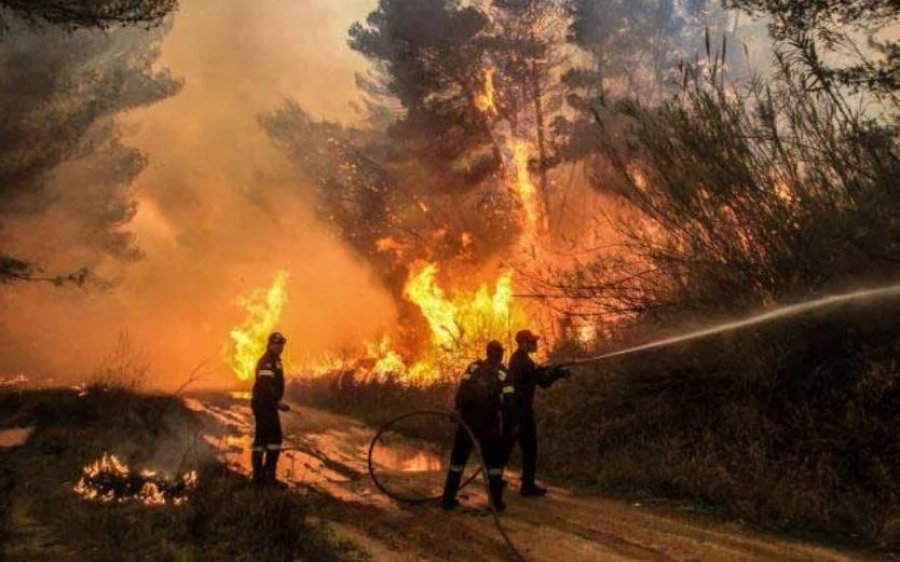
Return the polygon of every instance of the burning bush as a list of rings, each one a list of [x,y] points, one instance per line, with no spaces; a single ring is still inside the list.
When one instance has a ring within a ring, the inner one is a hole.
[[[594,263],[552,286],[585,303],[588,312],[615,318],[618,342],[630,334],[644,340],[661,325],[673,326],[804,300],[810,296],[896,282],[900,272],[900,190],[900,132],[887,109],[882,119],[850,109],[858,103],[821,84],[782,53],[780,73],[745,90],[723,86],[714,61],[707,81],[695,70],[686,72],[684,95],[657,108],[630,101],[596,115],[598,137],[604,140],[596,184],[616,188],[640,215],[621,227],[627,253],[598,256]],[[555,391],[541,421],[547,437],[544,460],[555,473],[604,488],[701,499],[768,526],[824,531],[896,548],[900,541],[888,534],[898,511],[900,468],[897,435],[897,301],[808,316],[646,356],[600,365]],[[586,442],[595,444],[595,455],[584,455]]]

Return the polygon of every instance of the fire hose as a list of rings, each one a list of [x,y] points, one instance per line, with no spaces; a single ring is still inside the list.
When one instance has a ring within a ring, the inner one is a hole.
[[[457,413],[443,410],[419,410],[406,413],[389,420],[380,426],[370,443],[367,461],[369,477],[380,492],[393,499],[405,503],[418,504],[437,500],[441,496],[407,496],[388,489],[378,478],[373,457],[376,445],[381,436],[401,421],[415,417],[435,416],[453,421],[465,430],[473,444],[479,464],[478,469],[460,485],[460,490],[473,481],[479,474],[484,475],[482,479],[487,497],[491,497],[487,475],[488,471],[485,463],[480,444],[471,428],[465,423]],[[516,560],[524,562],[525,558],[516,547],[502,525],[500,516],[493,502],[489,501],[490,510],[496,527],[505,543]]]
[[[556,368],[564,368],[596,363],[613,358],[651,350],[744,328],[810,312],[821,308],[830,307],[858,300],[884,299],[900,297],[900,284],[889,286],[831,295],[813,300],[786,305],[740,319],[721,323],[705,328],[639,345],[606,353],[597,356],[578,359],[551,365]]]

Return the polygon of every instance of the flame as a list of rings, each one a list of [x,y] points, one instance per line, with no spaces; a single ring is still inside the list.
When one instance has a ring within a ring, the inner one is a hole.
[[[375,244],[376,250],[380,253],[393,252],[400,256],[407,249],[407,245],[391,237],[387,237],[376,240]]]
[[[377,343],[367,343],[366,347],[368,356],[377,359],[370,371],[376,376],[382,378],[392,374],[401,374],[407,372],[407,367],[405,362],[399,353],[393,349],[392,342],[390,336],[386,335]]]
[[[277,272],[271,286],[266,290],[255,290],[238,299],[238,303],[247,311],[248,315],[243,323],[229,332],[234,348],[228,360],[233,371],[239,380],[246,381],[252,377],[256,363],[265,350],[268,336],[275,328],[280,318],[284,305],[287,300],[286,287],[288,273],[284,270]]]
[[[581,346],[586,348],[592,345],[598,338],[598,330],[596,325],[590,324],[584,324],[577,327],[575,333],[575,339]]]
[[[440,379],[445,375],[454,375],[474,358],[483,355],[486,343],[491,340],[508,341],[512,331],[528,326],[528,317],[524,310],[514,304],[513,274],[511,270],[503,272],[492,285],[482,284],[473,291],[457,290],[449,297],[437,283],[438,267],[436,263],[419,263],[411,272],[404,291],[405,298],[416,305],[427,322],[430,344],[402,374],[407,382],[426,382]],[[391,356],[383,353],[382,358]]]
[[[343,358],[327,355],[311,362],[302,369],[306,375],[317,376],[351,370],[359,380],[383,380],[389,377],[395,377],[405,384],[426,384],[454,377],[473,359],[483,355],[486,343],[493,339],[509,343],[514,331],[528,326],[530,322],[526,311],[514,301],[513,271],[504,271],[494,282],[480,284],[473,290],[458,289],[447,292],[438,282],[439,266],[431,262],[418,262],[412,267],[403,292],[404,298],[415,305],[425,321],[427,332],[420,340],[418,349],[411,352],[399,352],[389,334],[374,342],[367,342],[362,356]]]
[[[495,101],[494,70],[490,68],[484,71],[484,88],[483,92],[477,95],[475,99],[475,104],[476,108],[488,117],[494,117],[498,115],[498,111]]]
[[[146,505],[153,506],[158,506],[165,505],[166,501],[164,496],[157,484],[151,481],[149,481],[144,483],[138,495],[138,500]]]
[[[197,471],[190,471],[173,482],[158,477],[157,472],[152,470],[141,470],[136,477],[129,467],[113,454],[104,453],[100,458],[84,467],[82,477],[73,488],[74,492],[85,499],[109,503],[120,503],[133,499],[147,506],[156,507],[165,505],[170,500],[176,505],[183,505],[187,498],[186,494],[194,490],[198,483]]]
[[[404,289],[404,297],[418,306],[431,328],[431,339],[434,344],[443,347],[450,347],[461,335],[460,329],[456,322],[457,310],[455,304],[447,300],[443,291],[436,283],[437,265],[433,263],[426,263],[418,272],[413,271]]]
[[[529,166],[531,151],[529,142],[519,139],[514,144],[513,151],[516,174],[514,190],[522,206],[524,212],[523,223],[526,241],[532,239],[537,232],[542,215],[541,205],[537,195],[537,189],[532,181]]]

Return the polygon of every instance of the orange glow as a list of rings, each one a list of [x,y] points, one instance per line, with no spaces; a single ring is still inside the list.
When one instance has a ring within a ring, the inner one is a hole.
[[[230,354],[226,348],[226,359],[239,380],[246,381],[252,378],[257,361],[265,351],[268,336],[275,328],[281,317],[283,308],[287,300],[286,287],[288,276],[287,271],[278,271],[270,287],[266,290],[255,290],[238,299],[238,303],[247,311],[247,317],[243,323],[229,332],[233,347]]]
[[[381,253],[393,252],[399,255],[403,253],[407,246],[403,243],[391,237],[387,237],[377,240],[375,243],[376,250]]]
[[[529,325],[529,318],[526,312],[514,302],[512,270],[503,272],[493,284],[483,283],[473,290],[461,290],[445,291],[438,283],[439,269],[436,263],[421,262],[413,266],[404,289],[404,298],[416,305],[428,328],[416,352],[405,355],[395,348],[391,338],[385,334],[377,343],[368,342],[365,346],[364,357],[348,360],[330,356],[322,358],[304,369],[304,374],[321,375],[350,369],[363,379],[371,378],[382,379],[394,375],[407,384],[425,384],[455,377],[472,360],[483,355],[486,343],[493,339],[508,343],[513,332]]]
[[[516,140],[514,147],[514,158],[516,170],[516,174],[514,190],[522,205],[524,214],[523,218],[526,240],[532,239],[537,232],[542,218],[542,211],[536,188],[532,181],[529,166],[531,151],[530,146],[526,140]]]
[[[483,92],[477,95],[475,99],[475,104],[476,108],[488,117],[496,117],[498,112],[495,100],[494,71],[493,69],[487,69],[484,73],[484,88]]]

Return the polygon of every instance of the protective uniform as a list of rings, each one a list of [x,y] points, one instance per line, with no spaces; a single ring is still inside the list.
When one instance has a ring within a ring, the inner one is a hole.
[[[255,433],[251,457],[253,470],[253,481],[260,483],[274,483],[276,479],[276,469],[282,442],[282,432],[278,408],[284,394],[285,382],[281,359],[275,354],[268,351],[259,359],[255,372],[255,380],[252,392],[251,406],[255,421]],[[265,453],[265,463],[262,462]]]
[[[521,488],[524,495],[540,495],[546,491],[536,485],[537,443],[535,416],[533,406],[536,387],[547,388],[559,379],[568,375],[567,370],[537,365],[526,350],[520,347],[512,354],[509,364],[509,371],[520,406],[519,426],[504,435],[506,452],[504,458],[504,463],[511,453],[516,441],[520,444],[522,456]]]
[[[464,373],[456,395],[455,403],[458,414],[473,432],[479,444],[488,473],[491,501],[496,509],[501,510],[505,507],[502,499],[504,452],[502,437],[504,424],[512,424],[518,413],[518,407],[515,402],[515,391],[506,369],[502,363],[502,345],[500,349],[501,361],[480,360],[471,364]],[[468,459],[474,447],[468,432],[461,425],[455,433],[448,474],[443,496],[442,505],[447,508],[457,506],[456,497]]]

